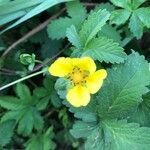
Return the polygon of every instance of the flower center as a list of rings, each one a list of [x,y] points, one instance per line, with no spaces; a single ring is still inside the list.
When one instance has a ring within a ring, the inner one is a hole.
[[[72,77],[73,82],[77,83],[82,81],[83,79],[83,74],[81,73],[77,73],[79,72],[72,74],[71,79]]]
[[[88,75],[89,74],[88,71],[82,70],[78,67],[74,67],[69,77],[72,82],[74,85],[78,85],[78,84],[82,85],[86,83],[86,78]]]

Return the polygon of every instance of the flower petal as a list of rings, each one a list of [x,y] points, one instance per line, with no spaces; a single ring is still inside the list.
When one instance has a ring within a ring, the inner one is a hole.
[[[86,81],[87,88],[88,88],[91,94],[93,94],[97,92],[101,87],[103,83],[103,79],[105,79],[107,75],[107,73],[105,69],[101,69],[97,71],[89,76]]]
[[[94,73],[96,70],[96,65],[93,59],[89,57],[84,57],[80,58],[74,58],[73,57],[72,62],[74,66],[78,66],[80,69],[89,71],[90,73]]]
[[[50,69],[48,69],[50,74],[54,76],[63,77],[67,75],[69,74],[67,73],[70,73],[72,69],[71,59],[69,58],[68,58],[61,57],[57,59],[49,68]]]
[[[90,101],[90,94],[87,88],[82,86],[76,86],[74,87],[68,91],[67,95],[67,99],[69,102],[70,103],[75,107],[77,107],[86,106]]]

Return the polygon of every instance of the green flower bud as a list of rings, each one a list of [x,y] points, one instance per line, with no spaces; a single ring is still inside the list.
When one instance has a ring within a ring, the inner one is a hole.
[[[28,54],[21,54],[20,57],[20,62],[25,65],[29,65],[35,62],[35,55],[33,53],[32,55]]]

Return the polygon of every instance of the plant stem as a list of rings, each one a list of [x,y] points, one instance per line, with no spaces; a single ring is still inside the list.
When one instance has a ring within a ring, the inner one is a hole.
[[[20,82],[28,79],[43,73],[47,71],[48,70],[44,69],[42,70],[37,72],[29,75],[17,80],[10,83],[4,86],[0,87],[0,91],[1,91],[11,86]]]

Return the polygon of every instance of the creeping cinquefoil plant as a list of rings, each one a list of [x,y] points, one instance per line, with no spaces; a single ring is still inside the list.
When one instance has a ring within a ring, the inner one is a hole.
[[[150,2],[147,0],[90,0],[86,1],[72,0],[0,0],[0,95],[0,150],[104,150],[150,150],[150,45]]]

